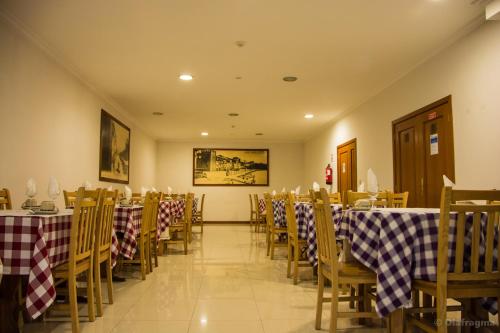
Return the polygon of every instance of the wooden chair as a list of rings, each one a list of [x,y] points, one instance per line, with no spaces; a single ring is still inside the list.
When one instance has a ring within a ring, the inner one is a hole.
[[[101,278],[101,264],[105,262],[107,283],[108,301],[109,304],[113,304],[112,264],[111,255],[111,249],[113,228],[114,214],[115,207],[118,197],[118,191],[102,191],[101,199],[99,202],[95,237],[94,258],[94,266],[95,284],[96,298],[97,316],[103,316],[102,303]]]
[[[74,207],[76,203],[77,192],[75,190],[74,192],[63,190],[64,199],[66,208],[74,208]]]
[[[346,194],[342,203],[344,210],[350,207],[354,206],[357,200],[368,199],[371,197],[367,192],[355,192],[348,190]],[[387,191],[382,191],[377,194],[377,199],[374,203],[375,207],[388,207],[389,203],[389,195]]]
[[[408,199],[409,195],[409,192],[397,193],[395,193],[389,192],[389,207],[396,208],[406,208],[407,206]]]
[[[320,195],[321,199],[315,201],[314,206],[314,212],[317,236],[318,258],[318,290],[315,328],[320,331],[321,327],[322,306],[324,302],[332,301],[331,309],[330,332],[336,332],[338,318],[377,318],[377,313],[371,310],[371,302],[366,292],[361,294],[363,295],[339,297],[340,285],[359,285],[358,290],[366,290],[370,286],[376,284],[376,274],[357,262],[351,263],[352,262],[339,263],[337,252],[336,240],[331,220],[331,208],[327,191],[321,188]],[[338,312],[338,302],[354,301],[353,300],[359,301],[360,307],[363,311],[353,312]],[[332,287],[332,294],[331,298],[324,298],[324,291],[325,279],[330,280]]]
[[[288,234],[288,254],[287,273],[287,277],[290,278],[291,276],[291,272],[292,260],[294,268],[293,273],[293,280],[294,284],[297,284],[298,276],[298,267],[307,267],[311,270],[312,266],[308,261],[306,257],[306,262],[299,262],[299,258],[301,254],[303,249],[307,247],[307,240],[299,239],[298,234],[297,224],[295,212],[294,201],[294,195],[289,192],[288,197],[285,201],[286,214]]]
[[[9,190],[5,188],[1,189],[0,190],[0,210],[11,210],[12,208],[12,203]]]
[[[101,199],[101,190],[87,191],[81,186],[77,193],[77,198],[73,214],[70,233],[69,258],[68,262],[55,267],[52,271],[56,286],[65,281],[68,283],[69,302],[72,324],[72,332],[76,333],[79,332],[79,324],[76,280],[77,276],[87,271],[87,284],[88,316],[90,321],[95,321],[94,302],[93,268],[94,252],[94,230],[96,223],[98,205]]]
[[[296,201],[301,202],[311,202],[311,198],[309,194],[303,194],[301,195],[296,195]]]
[[[130,200],[130,204],[137,205],[142,204],[145,200],[145,198],[143,198],[141,193],[132,193],[132,196]]]
[[[260,231],[260,227],[262,224],[265,228],[265,215],[261,215],[261,214],[259,206],[259,199],[258,194],[255,194],[253,195],[254,199],[254,204],[256,213],[255,226],[255,231],[258,232]]]
[[[193,193],[189,193],[184,196],[184,199],[186,203],[184,214],[184,218],[186,221],[188,240],[190,244],[192,241],[192,230],[193,216],[192,211],[193,213],[194,198],[195,194]],[[187,212],[188,207],[187,206],[187,200],[190,199],[190,205],[189,212]]]
[[[331,204],[342,204],[342,200],[340,191],[335,193],[329,193],[328,196]]]
[[[152,258],[154,258],[154,267],[158,267],[158,213],[161,194],[160,192],[153,192],[150,194],[151,206],[151,211],[149,225],[149,244],[147,247],[147,252],[146,257],[148,260],[149,271],[152,272],[153,268]]]
[[[270,255],[271,260],[274,259],[274,253],[275,247],[284,247],[288,246],[288,242],[284,240],[284,236],[286,235],[288,231],[286,227],[276,227],[275,224],[273,208],[272,203],[273,197],[268,193],[264,193],[264,196],[266,204],[266,216],[267,228],[266,232],[267,248],[267,255]],[[282,198],[282,195],[276,195],[274,199],[279,200]]]
[[[204,221],[203,218],[204,204],[205,198],[205,194],[202,194],[201,201],[200,210],[197,210],[196,214],[194,216],[194,220],[198,223],[200,224],[201,232],[202,234],[203,232],[203,225]]]
[[[150,244],[149,240],[149,236],[151,217],[153,206],[152,194],[149,192],[147,192],[144,202],[143,212],[142,213],[141,228],[139,236],[136,240],[139,252],[138,254],[136,250],[135,257],[132,259],[121,259],[119,264],[139,264],[141,272],[141,279],[144,280],[146,279],[146,274],[148,274],[150,270],[149,265],[149,257],[148,259],[149,252],[148,247]]]
[[[251,229],[254,223],[255,224],[256,222],[258,206],[256,207],[254,207],[253,197],[252,194],[249,194],[250,210],[250,219],[249,221]]]
[[[194,193],[193,196],[189,195],[187,197],[185,206],[184,217],[181,219],[177,219],[173,225],[172,223],[169,227],[170,239],[166,240],[166,244],[183,244],[184,250],[184,254],[187,255],[188,249],[188,222],[192,217],[192,209]],[[182,238],[178,237],[182,234]]]
[[[477,200],[491,202],[500,200],[500,191],[454,190],[450,187],[444,187],[441,194],[440,213],[438,236],[437,281],[412,280],[412,286],[415,292],[421,291],[426,295],[435,296],[435,306],[422,308],[416,307],[406,311],[409,331],[414,325],[427,332],[447,333],[446,321],[447,315],[447,310],[454,311],[459,309],[447,307],[447,299],[451,298],[463,301],[474,298],[489,297],[496,298],[500,303],[500,272],[499,267],[494,265],[494,252],[499,250],[494,247],[495,233],[499,233],[500,204],[463,204],[458,202]],[[455,233],[456,244],[453,271],[449,272],[448,262],[449,258],[449,245],[451,214],[456,215],[456,228],[452,229]],[[436,313],[436,321],[443,324],[435,326],[417,315],[421,313],[430,313]],[[471,234],[468,229],[471,222],[472,238],[469,250],[466,245],[465,235]],[[462,312],[463,319],[469,318],[468,313]],[[479,244],[483,238],[484,244]]]

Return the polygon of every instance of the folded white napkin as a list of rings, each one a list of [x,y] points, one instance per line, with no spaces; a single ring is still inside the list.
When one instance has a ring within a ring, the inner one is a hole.
[[[143,186],[142,188],[141,186],[141,197],[146,197],[146,195],[148,191],[148,190],[147,188]]]
[[[295,190],[291,190],[290,193],[295,195]]]
[[[447,176],[443,174],[443,182],[445,187],[454,187],[455,185],[456,184],[452,182]]]
[[[286,191],[285,187],[283,187],[281,193],[286,193]]]
[[[152,187],[151,190],[153,192],[159,192],[155,189],[157,188]]]
[[[320,190],[320,186],[319,183],[315,182],[314,181],[312,186],[314,191],[317,192]]]
[[[130,187],[129,186],[125,186],[125,197],[127,200],[131,200],[132,196],[132,191]]]
[[[367,192],[372,193],[377,193],[378,191],[378,183],[377,178],[375,174],[371,168],[369,168],[367,174]]]
[[[301,186],[300,185],[296,187],[295,192],[296,195],[299,195],[300,193]]]
[[[113,191],[113,186],[111,185],[106,189],[109,191]]]
[[[276,191],[274,189],[272,192],[273,197],[274,196],[276,195]]]
[[[85,189],[86,190],[91,190],[92,186],[92,185],[87,179],[82,185]]]
[[[172,194],[172,189],[169,185],[167,188],[167,193],[168,195]]]
[[[58,181],[54,178],[56,177],[50,177],[49,181],[48,190],[48,196],[53,200],[54,200],[58,197],[60,193],[60,189]]]
[[[34,197],[37,193],[36,183],[34,179],[33,178],[29,178],[26,185],[26,195],[31,198],[32,197]]]
[[[365,185],[363,181],[360,181],[360,182],[357,189],[358,192],[365,192]]]

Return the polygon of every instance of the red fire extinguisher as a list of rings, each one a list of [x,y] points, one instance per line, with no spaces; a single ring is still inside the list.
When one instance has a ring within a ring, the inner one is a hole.
[[[328,164],[325,170],[326,176],[326,184],[328,185],[332,185],[333,174],[333,170],[330,164]]]

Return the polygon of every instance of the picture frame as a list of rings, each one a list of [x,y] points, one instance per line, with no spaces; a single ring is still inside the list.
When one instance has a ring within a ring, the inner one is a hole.
[[[99,180],[109,182],[116,183],[129,184],[130,164],[130,139],[131,133],[130,128],[107,112],[101,108],[100,142],[99,157]]]
[[[269,149],[253,149],[231,148],[193,148],[193,175],[192,173],[193,186],[269,186]]]

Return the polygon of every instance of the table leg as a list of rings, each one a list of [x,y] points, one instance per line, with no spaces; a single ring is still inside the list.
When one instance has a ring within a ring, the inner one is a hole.
[[[18,333],[18,322],[20,311],[19,312],[18,293],[18,289],[20,285],[19,281],[21,277],[12,275],[5,275],[2,277],[2,281],[0,285],[0,332],[7,332]]]

